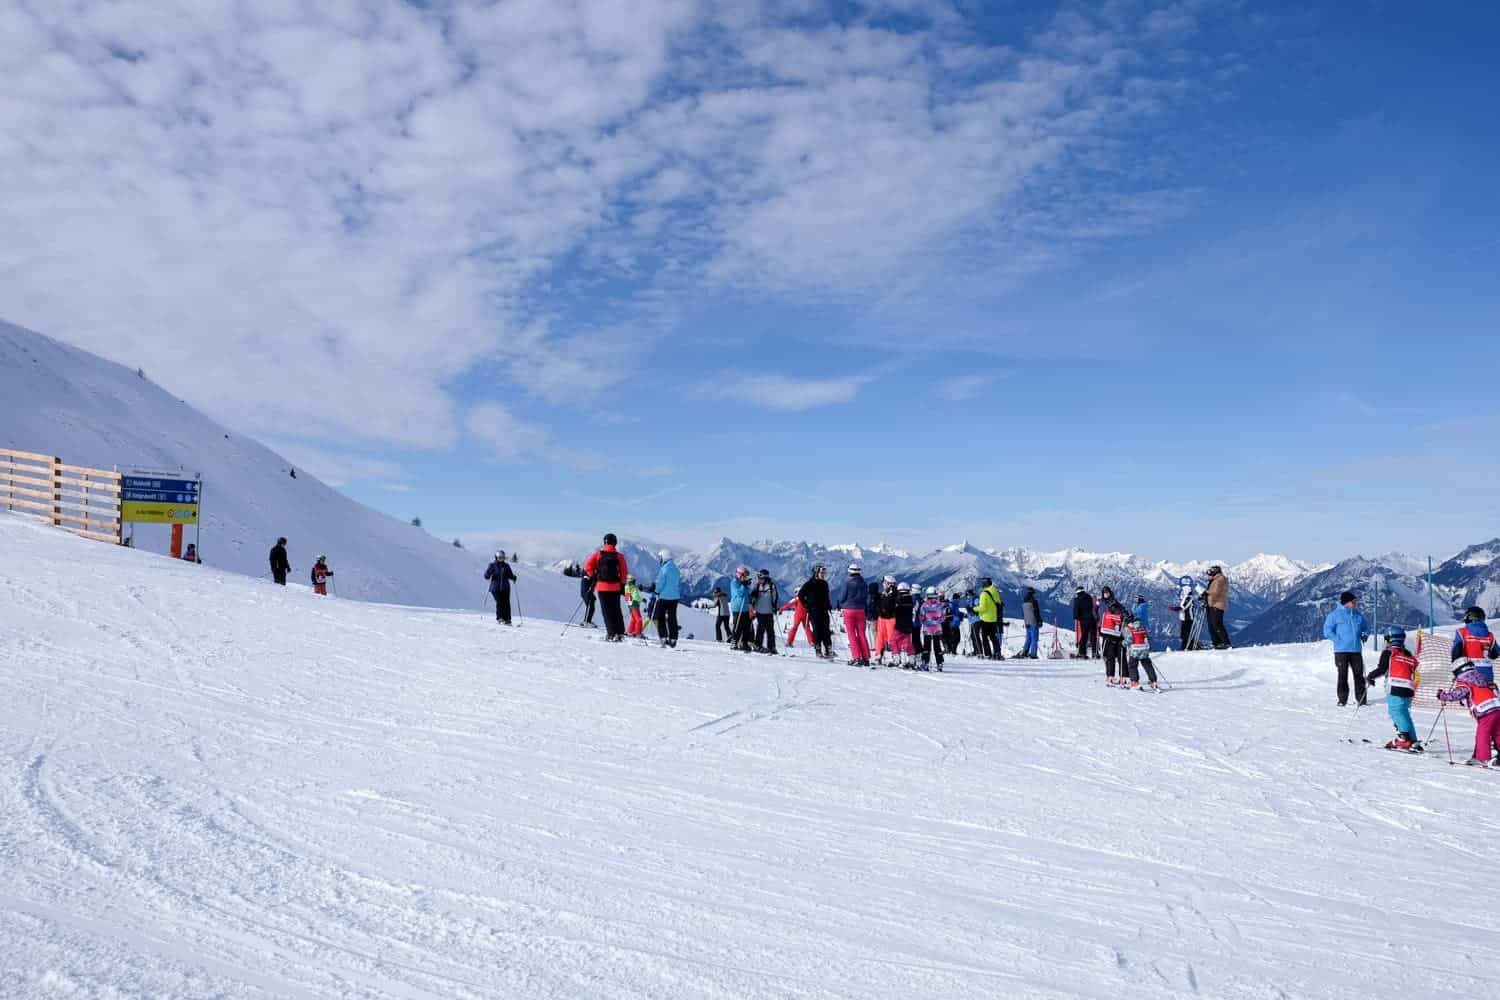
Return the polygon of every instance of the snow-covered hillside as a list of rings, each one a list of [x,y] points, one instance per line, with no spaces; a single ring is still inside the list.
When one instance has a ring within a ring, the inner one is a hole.
[[[201,473],[204,481],[201,557],[206,565],[258,577],[268,572],[268,551],[278,536],[288,537],[294,579],[305,581],[316,554],[328,554],[340,597],[432,607],[480,608],[489,600],[482,572],[492,553],[468,552],[347,498],[302,469],[292,478],[290,464],[271,450],[220,425],[131,370],[27,330],[0,322],[0,446],[58,455],[73,464]],[[553,572],[517,566],[523,611],[564,619],[577,603],[577,584]],[[137,546],[160,552],[167,551],[166,526],[136,526]]]
[[[1500,943],[1484,918],[1500,884],[1488,845],[1500,837],[1500,773],[1448,766],[1441,750],[1422,759],[1339,742],[1344,733],[1383,739],[1388,727],[1378,710],[1334,710],[1326,645],[1161,656],[1172,692],[1156,696],[1106,690],[1093,663],[954,663],[945,675],[861,670],[814,660],[744,656],[692,642],[673,652],[536,628],[501,630],[483,616],[340,601],[92,542],[3,515],[0,522],[0,994],[7,997],[252,998],[997,998],[1481,998],[1500,990]],[[1468,739],[1469,725],[1450,716],[1453,741]]]

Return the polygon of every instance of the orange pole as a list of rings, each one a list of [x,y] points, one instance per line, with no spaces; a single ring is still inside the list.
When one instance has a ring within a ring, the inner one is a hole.
[[[170,554],[173,559],[180,559],[182,555],[183,535],[183,526],[180,522],[171,524],[171,531]]]

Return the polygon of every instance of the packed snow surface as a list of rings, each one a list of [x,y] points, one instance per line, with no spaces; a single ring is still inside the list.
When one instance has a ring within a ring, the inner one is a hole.
[[[0,997],[915,998],[940,997],[1485,998],[1500,995],[1500,941],[1495,932],[1500,772],[1447,765],[1439,729],[1436,754],[1407,757],[1340,737],[1386,738],[1382,709],[1336,710],[1326,644],[1158,657],[1173,690],[1156,696],[1105,689],[1097,665],[1066,661],[951,662],[940,676],[732,653],[702,641],[672,652],[637,644],[614,646],[537,619],[508,631],[479,611],[447,612],[337,600],[81,539],[0,515]],[[1466,750],[1472,725],[1450,717],[1452,740]]]

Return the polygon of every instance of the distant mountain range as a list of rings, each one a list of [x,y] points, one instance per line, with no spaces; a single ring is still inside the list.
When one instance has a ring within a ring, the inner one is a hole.
[[[1163,640],[1178,633],[1176,616],[1169,608],[1176,603],[1180,576],[1191,575],[1202,585],[1210,560],[1181,563],[1151,560],[1128,553],[1097,553],[1074,548],[1044,553],[1023,548],[983,549],[965,542],[920,555],[884,546],[838,545],[824,546],[803,542],[738,542],[725,538],[704,552],[676,552],[686,594],[695,597],[727,585],[737,565],[769,570],[788,597],[819,562],[827,566],[835,587],[852,561],[860,564],[869,580],[888,575],[920,587],[935,586],[945,593],[971,590],[984,575],[993,578],[1005,597],[1008,616],[1019,616],[1021,597],[1027,587],[1035,587],[1047,620],[1072,627],[1071,600],[1080,586],[1095,596],[1106,584],[1125,602],[1140,593],[1151,603],[1153,632]],[[1308,563],[1281,555],[1261,554],[1236,564],[1219,561],[1231,583],[1230,627],[1239,645],[1320,639],[1323,619],[1346,588],[1358,592],[1367,617],[1410,625],[1427,622],[1426,561],[1396,552],[1371,558],[1357,557],[1333,565]],[[1468,548],[1434,569],[1433,607],[1440,624],[1449,623],[1469,605],[1479,604],[1500,615],[1500,539]],[[654,580],[658,567],[657,544],[622,544],[632,571],[642,581]],[[1377,602],[1372,580],[1378,575],[1383,581]]]

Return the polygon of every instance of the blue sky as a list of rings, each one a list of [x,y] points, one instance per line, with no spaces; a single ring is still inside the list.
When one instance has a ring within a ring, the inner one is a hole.
[[[1500,16],[1476,5],[1167,3],[705,2],[185,4],[18,4],[0,11],[0,175],[7,179],[0,286],[4,317],[148,370],[157,381],[373,505],[448,534],[551,551],[611,530],[690,545],[731,537],[1110,548],[1180,559],[1274,551],[1316,560],[1397,549],[1441,555],[1494,534],[1500,297],[1494,38]]]

